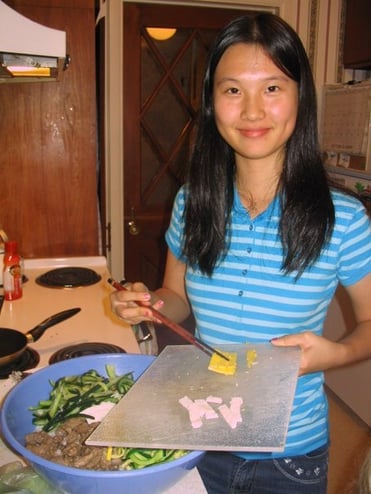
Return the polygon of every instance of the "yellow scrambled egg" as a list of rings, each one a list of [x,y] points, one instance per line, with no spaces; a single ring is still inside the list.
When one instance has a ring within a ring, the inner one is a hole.
[[[229,360],[223,359],[222,357],[215,353],[212,354],[209,364],[208,369],[215,372],[227,375],[234,375],[236,371],[237,363],[237,352],[226,352],[222,352]]]
[[[223,351],[219,352],[226,356],[230,360],[223,359],[222,357],[215,353],[212,355],[209,363],[208,370],[226,375],[234,375],[236,371],[237,367],[237,352],[229,352]],[[246,360],[247,368],[251,368],[256,362],[257,357],[257,353],[255,349],[251,349],[246,352]]]
[[[248,350],[246,355],[247,359],[247,367],[250,368],[253,366],[256,361],[257,355],[257,353],[255,349],[250,349],[252,350]]]

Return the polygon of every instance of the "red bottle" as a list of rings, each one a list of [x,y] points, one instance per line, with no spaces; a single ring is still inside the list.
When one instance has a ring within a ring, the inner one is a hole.
[[[5,243],[4,263],[3,270],[3,277],[4,299],[10,301],[18,299],[22,297],[22,268],[21,257],[17,250],[17,243],[14,241],[9,241]]]

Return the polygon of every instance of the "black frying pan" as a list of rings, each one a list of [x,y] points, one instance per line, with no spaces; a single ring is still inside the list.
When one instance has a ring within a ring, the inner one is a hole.
[[[34,342],[38,340],[48,328],[71,317],[80,311],[80,308],[72,308],[53,315],[46,319],[26,333],[11,329],[5,328],[0,328],[0,366],[7,365],[16,360],[25,350],[29,342]]]

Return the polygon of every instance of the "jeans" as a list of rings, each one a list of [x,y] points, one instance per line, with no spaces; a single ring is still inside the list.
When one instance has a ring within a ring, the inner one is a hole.
[[[230,453],[220,452],[207,452],[197,467],[207,490],[208,494],[326,494],[327,486],[328,456],[328,445],[302,456],[257,460],[246,460]]]

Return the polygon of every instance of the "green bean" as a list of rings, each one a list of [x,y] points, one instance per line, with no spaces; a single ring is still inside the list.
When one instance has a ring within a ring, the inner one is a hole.
[[[112,455],[113,458],[122,458],[122,463],[119,470],[127,470],[140,469],[152,465],[163,463],[177,459],[187,454],[187,450],[177,450],[155,449],[147,449],[125,448],[116,448],[122,450],[121,456],[115,453],[115,447]]]

